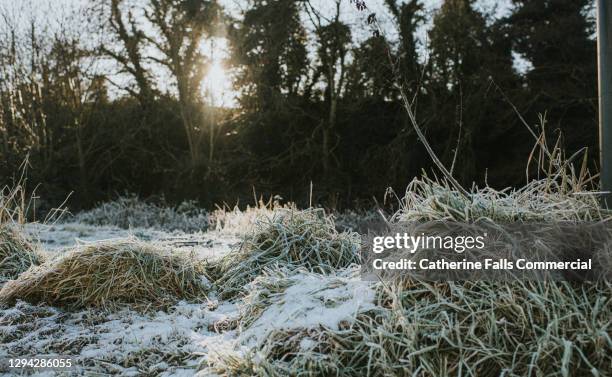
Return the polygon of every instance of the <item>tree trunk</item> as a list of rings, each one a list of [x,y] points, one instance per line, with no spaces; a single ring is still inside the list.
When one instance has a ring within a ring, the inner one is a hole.
[[[209,164],[212,164],[214,156],[214,136],[216,121],[216,110],[214,107],[210,107],[209,111],[210,117],[209,115],[210,122],[209,133]]]
[[[323,135],[323,141],[322,145],[323,151],[323,170],[326,175],[328,173],[330,164],[332,137],[333,136],[336,124],[337,110],[337,100],[333,68],[330,65],[329,80],[329,94],[330,102],[328,122],[327,127],[324,128]]]
[[[77,130],[76,136],[77,152],[77,159],[79,171],[79,180],[80,188],[81,204],[88,199],[88,183],[86,165],[85,154],[83,146],[82,131],[81,125],[77,120],[76,124]]]

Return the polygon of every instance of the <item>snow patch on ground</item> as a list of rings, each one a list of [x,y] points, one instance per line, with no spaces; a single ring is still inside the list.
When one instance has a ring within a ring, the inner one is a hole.
[[[271,333],[276,330],[295,332],[323,327],[338,329],[343,322],[352,322],[359,313],[375,308],[375,283],[360,280],[358,266],[338,271],[332,275],[322,275],[305,271],[296,272],[288,277],[291,281],[283,292],[269,295],[270,303],[247,328],[238,329],[236,336],[223,339],[214,339],[214,346],[209,347],[209,352],[201,363],[209,366],[229,360],[253,359],[257,361],[259,347],[263,346]],[[317,346],[316,339],[305,338],[300,341],[299,347],[305,351]],[[252,312],[245,310],[247,304],[238,303],[240,313],[244,315]],[[197,375],[206,376],[211,372],[205,368]],[[256,284],[252,284],[248,288],[257,289]],[[211,342],[214,338],[209,338],[206,342]]]
[[[358,269],[349,269],[340,272],[336,275],[323,275],[308,273],[299,273],[291,277],[293,283],[283,293],[276,298],[274,303],[267,308],[256,321],[240,334],[239,343],[251,346],[261,343],[271,331],[282,329],[307,329],[322,326],[338,330],[338,325],[344,321],[351,321],[360,312],[374,308],[375,294],[372,283],[359,280]]]
[[[208,329],[212,323],[236,316],[237,310],[234,304],[224,303],[216,307],[202,303],[181,302],[166,312],[145,314],[126,309],[112,313],[90,310],[75,312],[67,312],[54,308],[18,302],[13,308],[0,311],[0,357],[12,356],[33,357],[44,355],[70,356],[78,366],[71,374],[80,375],[91,373],[106,373],[137,376],[142,374],[173,375],[177,372],[189,375],[195,374],[201,357],[208,352],[208,339],[220,336]]]

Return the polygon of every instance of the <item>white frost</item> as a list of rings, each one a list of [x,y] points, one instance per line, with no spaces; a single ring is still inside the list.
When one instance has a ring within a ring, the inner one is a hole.
[[[281,329],[287,329],[312,328],[320,326],[336,329],[342,321],[351,321],[360,311],[364,311],[374,308],[375,292],[370,282],[360,280],[356,270],[346,270],[338,274],[329,276],[314,274],[301,273],[291,277],[295,281],[282,295],[275,303],[268,307],[256,321],[240,335],[240,341],[244,344],[253,345],[263,341],[272,330]]]

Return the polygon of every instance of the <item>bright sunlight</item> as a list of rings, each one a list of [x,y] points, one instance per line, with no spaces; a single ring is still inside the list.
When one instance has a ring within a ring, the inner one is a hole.
[[[203,95],[207,102],[217,107],[234,107],[235,103],[235,93],[232,87],[231,77],[223,66],[222,62],[218,60],[214,60],[210,69],[204,79],[202,85]]]

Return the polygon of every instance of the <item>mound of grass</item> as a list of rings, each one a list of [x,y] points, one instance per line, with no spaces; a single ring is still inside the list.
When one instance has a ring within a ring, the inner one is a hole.
[[[18,279],[8,282],[0,292],[0,302],[9,303],[19,299],[34,303],[44,302],[52,305],[74,307],[95,307],[110,308],[120,304],[134,304],[138,307],[163,307],[173,303],[180,299],[192,299],[205,296],[206,288],[206,281],[198,264],[190,257],[134,240],[127,240],[96,243],[81,247],[21,274]]]
[[[468,222],[484,218],[500,223],[522,221],[596,221],[611,217],[612,212],[601,209],[597,195],[587,191],[583,191],[573,186],[567,187],[549,179],[535,180],[517,190],[508,189],[499,191],[489,187],[482,189],[474,188],[467,197],[451,187],[449,183],[443,180],[433,180],[425,177],[413,180],[408,187],[405,196],[401,201],[402,207],[394,216],[392,221],[422,221],[445,220]]]
[[[244,236],[252,232],[257,221],[264,216],[272,217],[276,210],[296,210],[296,206],[292,203],[284,204],[280,204],[276,197],[273,197],[268,201],[259,200],[255,206],[246,205],[248,206],[242,210],[237,206],[233,207],[225,206],[219,208],[212,212],[210,218],[211,228],[228,233],[240,236]]]
[[[484,218],[493,222],[502,223],[526,221],[594,221],[609,220],[612,216],[612,210],[601,208],[596,175],[592,175],[588,169],[588,159],[587,150],[581,150],[567,158],[561,146],[561,134],[553,146],[548,145],[544,123],[528,161],[526,169],[527,184],[519,189],[508,188],[503,190],[497,190],[488,186],[481,188],[474,186],[470,189],[460,188],[446,177],[445,179],[416,178],[409,184],[402,199],[400,209],[389,221],[420,221],[447,220],[463,222],[470,222]],[[529,179],[535,175],[538,179]]]
[[[351,232],[337,232],[332,218],[320,209],[310,209],[301,211],[285,209],[277,209],[271,217],[264,217],[256,223],[254,231],[246,237],[238,250],[224,256],[216,266],[216,284],[219,288],[219,296],[224,299],[231,298],[242,292],[246,284],[254,280],[266,268],[278,267],[290,269],[304,268],[313,272],[328,273],[358,262],[358,251],[360,244],[359,234]]]
[[[267,308],[282,298],[282,294],[291,286],[295,284],[296,280],[291,279],[289,271],[282,269],[277,269],[273,270],[264,270],[261,275],[257,277],[252,282],[248,284],[248,294],[243,297],[240,308],[240,317],[237,325],[243,329],[247,328],[256,321]],[[297,269],[296,273],[300,272]]]
[[[30,243],[11,225],[5,224],[0,226],[0,281],[3,281],[17,278],[22,273],[34,265],[39,265],[42,261],[42,256],[36,252]]]
[[[612,341],[610,337],[610,313],[612,309],[612,286],[607,281],[585,286],[564,282],[496,283],[474,282],[429,284],[410,281],[400,281],[380,289],[378,308],[357,315],[355,322],[345,322],[339,330],[322,326],[314,328],[277,329],[270,333],[262,343],[245,354],[235,353],[217,359],[213,367],[215,371],[232,375],[331,375],[364,376],[414,375],[433,377],[448,375],[477,376],[588,376],[604,376],[609,374],[612,363]]]
[[[174,207],[147,202],[135,196],[126,197],[120,197],[113,201],[105,202],[90,210],[78,213],[72,217],[66,218],[66,221],[80,222],[92,225],[116,226],[123,229],[138,228],[151,228],[168,231],[179,231],[190,232],[205,231],[209,225],[209,214],[203,209],[198,207],[196,203],[190,200]]]

